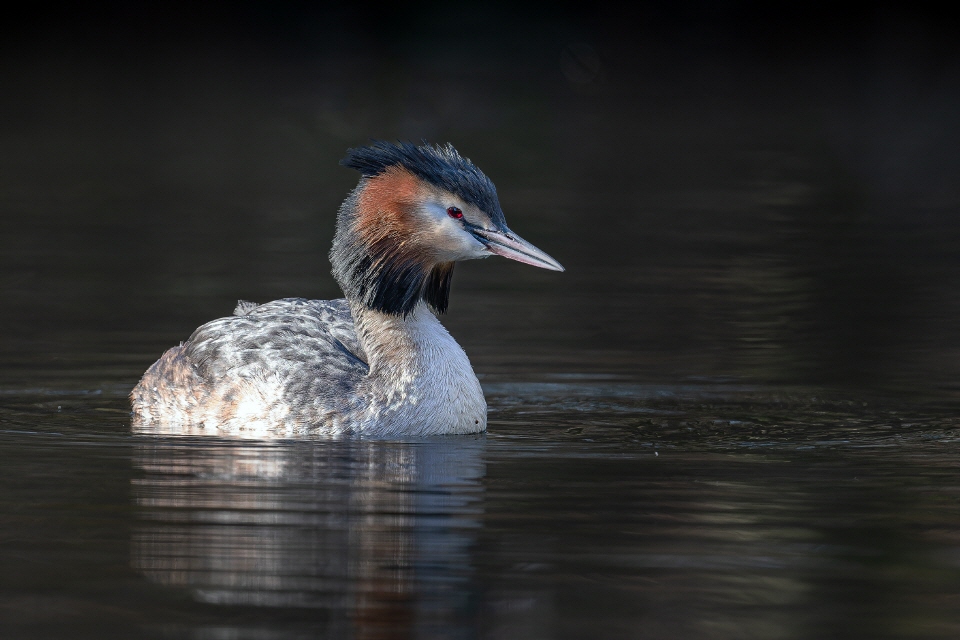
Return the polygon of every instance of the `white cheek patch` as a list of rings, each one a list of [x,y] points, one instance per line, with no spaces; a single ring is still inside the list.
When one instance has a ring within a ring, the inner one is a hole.
[[[449,216],[445,207],[437,202],[429,202],[421,210],[423,214],[423,233],[420,234],[423,241],[441,261],[452,261],[485,257],[489,255],[484,245],[470,233],[464,229],[461,222]]]

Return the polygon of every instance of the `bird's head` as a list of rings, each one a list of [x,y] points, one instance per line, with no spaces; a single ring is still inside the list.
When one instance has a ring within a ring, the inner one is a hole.
[[[550,270],[563,271],[563,267],[551,257],[516,235],[507,227],[493,183],[469,160],[459,155],[452,145],[440,146],[377,142],[369,146],[350,150],[341,165],[361,171],[361,181],[340,208],[333,247],[330,254],[334,275],[347,296],[379,311],[404,316],[422,299],[439,312],[446,311],[454,262],[498,255]]]

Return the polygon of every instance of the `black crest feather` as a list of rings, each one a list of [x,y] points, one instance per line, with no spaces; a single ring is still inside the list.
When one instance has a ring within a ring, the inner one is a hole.
[[[461,156],[452,144],[432,145],[425,142],[418,146],[408,142],[373,141],[369,146],[349,149],[346,157],[339,163],[343,166],[357,170],[366,178],[377,176],[391,166],[401,166],[427,182],[452,193],[475,205],[487,214],[496,226],[505,226],[505,220],[498,200],[495,186],[489,178],[468,159]]]

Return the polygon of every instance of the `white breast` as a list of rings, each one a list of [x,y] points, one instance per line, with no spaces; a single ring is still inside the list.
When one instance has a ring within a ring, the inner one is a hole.
[[[476,433],[486,429],[486,405],[482,390],[466,354],[427,307],[421,303],[405,320],[367,310],[361,311],[358,325],[364,347],[370,357],[370,375],[360,384],[358,399],[366,404],[360,424],[363,432],[370,435],[430,435]]]

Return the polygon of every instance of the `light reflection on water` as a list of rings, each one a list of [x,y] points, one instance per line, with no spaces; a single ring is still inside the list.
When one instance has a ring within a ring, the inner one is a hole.
[[[197,601],[219,605],[326,609],[332,613],[331,628],[353,628],[360,636],[385,628],[397,633],[440,625],[469,606],[472,565],[469,550],[475,539],[481,513],[484,438],[456,438],[432,442],[234,443],[226,441],[147,440],[136,444],[133,464],[143,475],[132,482],[138,518],[132,537],[132,565],[152,582],[188,590]]]
[[[3,579],[10,580],[5,612],[14,612],[10,638],[63,637],[82,623],[88,637],[239,638],[290,640],[308,637],[621,638],[950,638],[960,632],[960,507],[959,420],[952,409],[825,395],[822,390],[724,384],[646,385],[619,378],[556,376],[533,382],[488,377],[485,382],[492,412],[487,436],[407,442],[349,441],[245,441],[130,434],[126,402],[119,389],[95,393],[5,394],[0,413],[0,486]]]
[[[177,614],[175,624],[146,626],[163,637],[298,638],[309,632],[341,637],[557,637],[739,638],[898,637],[896,629],[926,637],[949,637],[960,625],[950,599],[960,589],[957,424],[952,412],[826,397],[818,390],[722,385],[650,386],[588,377],[538,382],[486,381],[492,421],[488,436],[408,442],[354,441],[243,441],[137,435],[133,449],[131,567],[151,582],[205,605],[218,624],[197,624]],[[237,619],[240,611],[263,625],[259,634]]]

